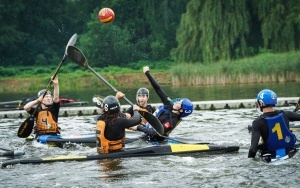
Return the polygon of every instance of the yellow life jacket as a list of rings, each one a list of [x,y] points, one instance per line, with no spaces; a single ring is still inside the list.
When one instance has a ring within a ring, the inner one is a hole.
[[[59,133],[59,128],[57,122],[54,120],[51,112],[47,110],[41,110],[38,114],[36,120],[36,125],[34,129],[35,130],[34,133],[37,134],[44,134],[42,133],[49,134],[55,134]]]
[[[122,138],[118,140],[109,140],[105,138],[104,133],[106,125],[106,123],[105,122],[100,120],[100,121],[97,122],[96,131],[96,140],[97,152],[100,154],[109,153],[109,152],[123,149],[125,146],[125,136]]]

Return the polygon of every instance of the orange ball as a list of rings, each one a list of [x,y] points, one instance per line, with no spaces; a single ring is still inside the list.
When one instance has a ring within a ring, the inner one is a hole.
[[[105,23],[110,23],[114,21],[115,15],[112,9],[108,8],[103,8],[99,11],[98,16],[98,20],[99,18],[100,22]]]

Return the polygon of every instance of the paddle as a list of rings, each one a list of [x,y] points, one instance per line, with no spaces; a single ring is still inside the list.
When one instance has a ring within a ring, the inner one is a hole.
[[[192,140],[184,138],[171,137],[160,135],[160,137],[165,138],[165,139],[173,141],[174,143],[189,144],[209,144],[211,143],[205,142],[200,142],[196,140]],[[99,108],[101,107],[101,103],[103,102],[104,97],[100,96],[94,96],[93,98],[93,102],[94,106],[98,107]],[[95,121],[97,121],[99,117],[99,115],[94,117]],[[144,123],[143,125],[145,125]]]
[[[39,102],[33,113],[22,123],[18,130],[18,134],[17,132],[18,137],[24,138],[28,137],[31,133],[34,125],[34,117],[37,112],[38,107],[42,104]],[[62,65],[66,59],[67,55],[67,52],[68,46],[72,46],[75,45],[77,38],[77,34],[74,34],[69,40],[66,47],[64,55],[61,61],[54,74],[53,79],[55,78]],[[43,99],[47,93],[48,89],[49,90],[52,83],[52,80],[50,80],[50,82],[47,87],[45,92],[43,95]]]
[[[6,148],[5,149],[2,145],[2,147],[0,147],[0,150],[10,151],[14,151],[13,150]]]
[[[86,58],[80,49],[79,49],[74,46],[69,46],[67,52],[68,50],[68,54],[69,58],[79,65],[89,69],[90,70],[100,79],[108,86],[114,91],[117,92],[119,91],[115,88],[109,83],[100,75],[92,68],[90,67]],[[159,135],[163,135],[164,134],[164,130],[163,126],[159,120],[152,114],[148,112],[143,111],[139,111],[139,112],[151,125],[156,131]],[[133,106],[133,103],[128,99],[124,96],[123,99],[132,106]]]
[[[300,97],[297,103],[288,103],[294,105],[295,105],[294,113],[295,112],[297,112],[300,108]]]

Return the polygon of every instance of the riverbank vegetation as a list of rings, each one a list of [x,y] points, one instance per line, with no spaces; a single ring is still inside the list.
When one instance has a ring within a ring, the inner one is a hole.
[[[143,75],[142,67],[147,65],[150,66],[153,73],[162,84],[171,84],[171,79],[169,75],[169,70],[175,63],[171,61],[161,61],[157,62],[139,61],[141,62],[131,63],[126,67],[119,67],[115,66],[101,67],[94,66],[91,63],[90,66],[114,86],[132,86],[137,85],[141,86],[145,83],[147,83],[147,78]],[[49,78],[53,75],[58,65],[50,64],[52,65],[42,66],[7,66],[9,67],[0,66],[0,92],[13,91],[17,91],[38,90],[41,88],[46,87],[49,82]],[[92,72],[69,61],[67,61],[61,68],[58,74],[60,82],[60,88],[68,90],[79,88],[88,88],[102,85],[103,84]]]
[[[173,85],[187,85],[192,86],[217,84],[215,85],[234,84],[266,83],[277,82],[289,82],[300,81],[300,52],[279,53],[275,54],[271,53],[266,53],[255,56],[251,58],[246,58],[233,61],[221,61],[211,64],[181,64],[174,67],[171,72]]]
[[[141,87],[148,82],[142,71],[142,67],[147,65],[150,66],[150,70],[161,84],[184,85],[190,86],[209,85],[239,84],[260,83],[283,82],[289,82],[300,81],[300,53],[298,52],[290,52],[288,53],[280,53],[276,54],[268,53],[261,54],[253,57],[232,61],[222,61],[211,64],[201,64],[185,63],[177,64],[172,61],[166,61],[154,62],[142,61],[135,63],[131,63],[126,67],[108,66],[110,67],[95,67],[91,64],[90,66],[93,68],[113,85],[117,87],[122,86],[134,86]],[[0,73],[2,76],[0,80],[0,92],[11,91],[16,91],[37,90],[46,86],[49,81],[49,77],[56,71],[56,65],[52,65],[46,66],[20,67],[0,67]],[[60,85],[62,89],[91,88],[103,84],[91,71],[68,61],[62,67],[58,75],[60,79]]]

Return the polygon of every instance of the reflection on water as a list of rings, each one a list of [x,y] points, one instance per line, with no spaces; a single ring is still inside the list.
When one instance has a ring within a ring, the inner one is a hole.
[[[102,172],[100,178],[101,181],[108,181],[120,179],[124,179],[127,174],[119,173],[121,170],[125,168],[121,165],[121,160],[119,159],[104,159],[106,160],[101,160],[97,161],[97,163],[101,168],[100,172],[101,171]]]
[[[223,100],[248,99],[255,98],[258,92],[263,89],[267,88],[273,90],[277,93],[278,97],[295,97],[300,96],[300,84],[295,82],[291,82],[289,83],[279,83],[261,84],[237,85],[215,86],[195,86],[191,87],[185,86],[175,87],[164,85],[162,86],[166,93],[172,98],[185,97],[190,99],[193,101]],[[92,104],[92,97],[97,94],[103,96],[112,95],[116,94],[111,89],[107,87],[101,88],[94,88],[78,90],[67,91],[62,89],[60,91],[60,96],[63,98],[68,98],[73,99],[77,101],[88,101],[91,106]],[[10,101],[19,100],[28,97],[36,96],[36,91],[32,91],[27,93],[0,93],[0,101]],[[127,98],[133,102],[135,102],[136,92],[138,88],[116,88],[125,93]],[[150,85],[145,85],[150,91],[150,102],[155,103],[161,102]],[[121,101],[123,105],[126,102]]]

